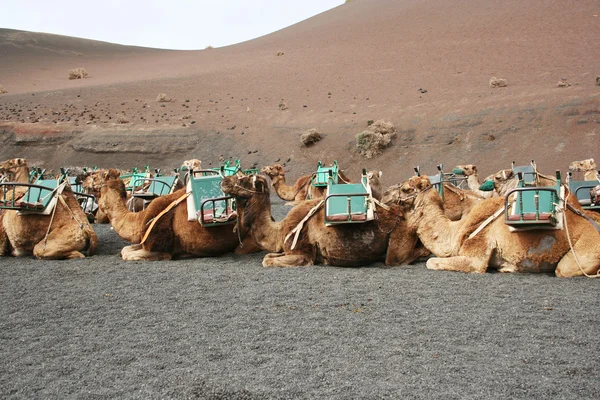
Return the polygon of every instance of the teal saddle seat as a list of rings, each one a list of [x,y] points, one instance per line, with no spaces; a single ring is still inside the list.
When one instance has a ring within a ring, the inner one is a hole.
[[[144,191],[134,192],[132,193],[132,197],[138,197],[148,201],[158,197],[172,193],[178,179],[178,176],[161,176],[156,178],[137,178],[135,183],[131,186],[136,187],[145,187]]]
[[[600,211],[600,201],[596,201],[595,196],[592,196],[590,192],[600,185],[600,182],[596,181],[574,181],[570,180],[568,186],[569,186],[569,190],[577,199],[583,209],[595,211]]]
[[[194,170],[190,175],[188,185],[191,189],[195,214],[196,219],[204,226],[208,227],[226,224],[236,223],[237,215],[235,201],[233,197],[224,195],[221,188],[221,184],[223,177],[220,172],[212,170]]]
[[[560,173],[557,172],[557,183],[555,186],[543,187],[529,186],[530,183],[524,180],[524,174],[518,173],[519,183],[518,187],[508,192],[505,201],[505,224],[515,227],[556,227],[558,223],[557,208],[561,201],[561,184]]]
[[[35,184],[8,182],[0,184],[0,208],[23,211],[27,211],[42,212],[46,209],[53,199],[60,182],[56,179],[38,179]]]
[[[331,166],[327,167],[323,166],[319,160],[317,167],[317,171],[313,175],[311,185],[317,187],[325,187],[329,185],[330,181],[334,184],[338,184],[338,176],[339,168],[336,160]]]
[[[371,192],[368,188],[368,179],[364,173],[360,183],[338,184],[334,183],[332,178],[327,188],[327,192],[325,200],[325,222],[326,226],[351,223],[362,223],[374,219],[373,205]]]

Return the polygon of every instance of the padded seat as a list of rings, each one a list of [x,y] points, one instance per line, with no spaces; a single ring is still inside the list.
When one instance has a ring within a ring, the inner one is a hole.
[[[340,214],[330,215],[326,216],[326,220],[330,222],[343,222],[348,221],[363,222],[367,220],[367,215],[363,213],[359,214],[354,214],[350,215],[350,219],[348,215],[349,214]]]
[[[212,209],[208,209],[203,211],[203,219],[204,223],[209,224],[221,222],[234,221],[237,217],[237,212],[230,209],[227,210],[227,213],[218,213],[218,216],[215,220],[214,214]],[[200,210],[197,214],[200,220]]]
[[[537,214],[533,212],[528,212],[530,213],[523,213],[522,215],[522,219],[525,221],[534,221],[538,220],[542,221],[546,221],[550,220],[551,214],[552,213],[542,212],[539,213],[539,218]],[[521,220],[521,215],[519,214],[508,215],[508,220],[511,221],[519,221]]]

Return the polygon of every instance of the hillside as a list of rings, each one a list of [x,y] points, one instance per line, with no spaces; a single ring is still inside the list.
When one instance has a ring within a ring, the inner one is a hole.
[[[263,165],[285,160],[292,176],[312,170],[317,160],[337,160],[354,175],[363,167],[384,170],[384,183],[392,184],[411,174],[412,165],[422,165],[424,172],[433,172],[435,164],[443,162],[448,170],[457,163],[477,163],[483,175],[508,166],[513,159],[522,164],[533,158],[544,172],[564,169],[571,160],[600,156],[597,134],[600,124],[600,88],[594,81],[600,73],[599,22],[600,7],[597,1],[583,0],[566,5],[563,1],[545,0],[492,2],[485,0],[422,0],[355,0],[268,36],[228,47],[194,51],[146,49],[38,33],[0,30],[0,83],[9,93],[0,96],[0,159],[19,156],[43,162],[47,166],[76,165],[175,167],[186,158],[200,158],[207,164],[217,165],[219,158],[241,158],[245,165]],[[355,153],[355,135],[366,128],[368,120],[392,121],[399,134],[382,155],[369,160]],[[311,127],[323,132],[324,140],[307,149],[300,144],[299,135]],[[84,80],[67,80],[67,69],[84,66],[91,74]],[[507,79],[508,87],[490,89],[489,80],[493,76]],[[165,93],[175,101],[157,104],[157,93]],[[557,88],[557,82],[564,78],[571,86]]]

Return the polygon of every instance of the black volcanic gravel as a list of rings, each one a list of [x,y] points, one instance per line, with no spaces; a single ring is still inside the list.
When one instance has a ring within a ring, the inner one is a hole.
[[[0,397],[20,399],[159,399],[228,399],[299,398],[322,399],[434,398],[453,399],[514,398],[600,398],[600,310],[599,279],[560,279],[547,275],[515,275],[492,273],[482,275],[429,271],[422,265],[388,268],[381,264],[352,269],[319,266],[269,270],[261,266],[262,254],[164,262],[123,262],[118,254],[124,243],[106,226],[96,226],[100,241],[98,255],[84,260],[50,261],[8,257],[0,259]],[[286,212],[281,202],[275,204],[279,217]]]

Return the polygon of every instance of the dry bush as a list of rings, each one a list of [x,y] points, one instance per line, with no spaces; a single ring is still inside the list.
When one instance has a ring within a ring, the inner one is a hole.
[[[156,102],[170,102],[173,100],[164,93],[160,93],[157,95]]]
[[[83,68],[76,68],[68,71],[69,73],[69,78],[70,80],[87,78],[86,77],[88,76],[88,72]]]
[[[596,79],[596,84],[600,86],[600,76],[597,76]]]
[[[396,135],[396,131],[393,124],[380,120],[379,120],[370,125],[368,129],[356,135],[356,145],[358,153],[363,155],[367,158],[371,158],[382,153],[385,148],[389,146],[392,140]]]
[[[277,56],[283,56],[284,54],[284,52],[280,51],[278,53],[277,51]]]
[[[306,146],[312,145],[313,144],[321,140],[321,133],[316,130],[316,129],[313,128],[308,130],[301,135],[301,142]]]
[[[1,84],[0,87],[0,94],[8,93],[6,89],[4,89],[4,88]]]
[[[492,77],[489,82],[490,89],[491,88],[506,87],[507,85],[507,80],[502,78],[500,78]]]
[[[288,109],[287,103],[286,103],[282,100],[281,100],[278,105],[279,109],[283,111]]]
[[[562,80],[557,83],[557,87],[568,87],[571,85],[566,81]]]
[[[127,118],[127,117],[123,115],[119,115],[117,118],[117,123],[121,124],[125,124],[130,122]]]

